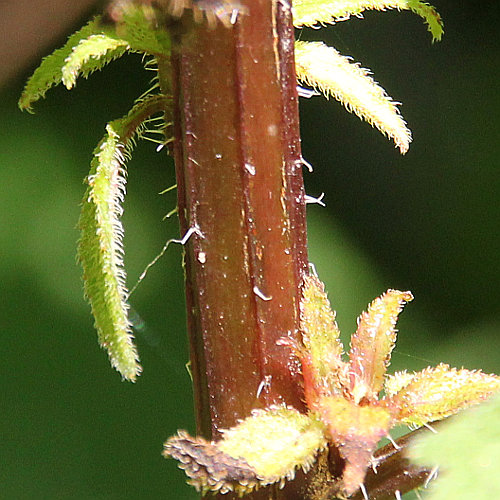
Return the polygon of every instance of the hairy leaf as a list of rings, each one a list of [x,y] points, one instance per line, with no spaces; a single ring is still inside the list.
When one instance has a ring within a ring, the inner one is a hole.
[[[420,425],[449,416],[468,406],[487,399],[500,389],[500,377],[473,371],[452,369],[446,365],[426,369],[414,374],[400,372],[393,376],[385,376],[396,337],[395,325],[404,304],[413,299],[412,293],[391,290],[374,300],[358,320],[358,328],[351,340],[350,361],[341,361],[342,347],[338,339],[339,332],[322,283],[314,276],[305,276],[300,307],[303,342],[299,345],[292,344],[301,363],[305,400],[310,414],[304,415],[289,407],[275,407],[254,411],[253,415],[229,430],[222,431],[223,439],[215,444],[183,433],[166,441],[164,454],[176,458],[194,486],[205,493],[209,491],[223,492],[234,491],[241,495],[263,485],[282,482],[293,477],[297,467],[308,469],[321,449],[328,443],[335,447],[345,462],[341,477],[331,484],[344,498],[355,494],[363,484],[367,469],[373,461],[373,454],[380,439],[388,434],[391,428],[401,423]],[[381,388],[385,389],[385,396],[379,400]]]
[[[369,71],[352,62],[346,57],[341,55],[334,49],[320,42],[304,42],[298,41],[295,45],[295,55],[297,78],[309,85],[322,91],[326,97],[332,96],[339,101],[348,109],[394,140],[395,144],[403,154],[408,150],[411,139],[411,134],[399,112],[397,106],[386,93],[369,75]]]
[[[272,407],[266,410],[255,410],[252,415],[244,420],[236,426],[223,432],[223,438],[219,444],[219,448],[230,455],[236,457],[242,457],[254,468],[264,484],[269,484],[293,478],[297,467],[308,470],[314,461],[317,451],[326,446],[324,423],[310,416],[305,415],[290,407]]]
[[[79,247],[79,257],[84,270],[83,276],[86,296],[91,304],[101,346],[107,349],[111,363],[126,379],[134,380],[141,370],[133,340],[132,329],[128,316],[127,291],[125,285],[126,274],[123,265],[123,251],[122,242],[123,230],[120,219],[125,188],[124,151],[127,147],[118,131],[119,127],[116,123],[107,125],[107,133],[95,151],[90,173],[87,178],[88,188],[84,198],[79,225],[81,232]]]
[[[424,19],[433,38],[433,41],[440,40],[443,33],[443,24],[440,16],[434,8],[425,2],[417,0],[294,0],[293,5],[293,22],[296,27],[307,26],[314,26],[318,24],[329,24],[345,20],[352,16],[360,17],[363,11],[368,10],[377,10],[381,11],[389,9],[410,10],[416,13]]]
[[[29,79],[25,87],[18,103],[20,108],[31,112],[33,103],[42,98],[49,89],[62,82],[62,72],[61,70],[65,63],[66,58],[71,54],[73,48],[77,46],[79,42],[93,35],[101,33],[101,17],[96,17],[80,30],[71,35],[64,46],[43,59],[40,65]]]
[[[43,97],[50,88],[62,82],[69,89],[74,86],[76,78],[81,75],[86,77],[93,72],[100,69],[113,60],[120,57],[128,51],[142,52],[154,55],[163,55],[168,56],[170,52],[170,37],[168,31],[155,24],[153,18],[148,17],[143,7],[129,2],[123,12],[119,23],[115,25],[104,22],[101,16],[97,16],[85,26],[70,37],[64,46],[43,59],[40,65],[29,79],[18,102],[20,108],[31,112],[33,103]]]
[[[70,54],[64,61],[64,65],[61,69],[62,73],[62,81],[66,88],[70,89],[76,84],[76,79],[79,75],[86,77],[93,72],[100,69],[113,60],[120,57],[131,48],[128,43],[123,40],[114,39],[102,34],[94,35],[82,40],[75,46]]]
[[[83,270],[85,294],[91,304],[100,343],[108,352],[112,366],[118,370],[124,378],[133,381],[141,371],[135,346],[128,314],[126,275],[123,265],[123,249],[122,245],[123,229],[120,220],[126,180],[125,162],[134,144],[134,136],[141,133],[141,123],[149,116],[162,110],[166,99],[160,95],[150,97],[134,106],[128,115],[107,125],[106,129],[107,133],[95,150],[90,173],[87,179],[88,187],[83,200],[79,226],[81,233],[78,254]]]
[[[358,328],[351,338],[350,363],[350,372],[352,379],[351,389],[355,401],[359,402],[364,398],[375,401],[383,386],[386,369],[389,364],[392,350],[396,341],[396,332],[395,328],[399,314],[406,302],[413,300],[411,292],[402,292],[395,290],[389,290],[373,301],[367,310],[358,319]]]
[[[440,364],[433,368],[428,368],[415,374],[413,378],[391,398],[392,403],[397,405],[400,409],[396,418],[401,422],[412,425],[420,426],[433,421],[442,419],[470,406],[478,403],[487,399],[500,390],[500,377],[483,373],[479,371],[451,368],[445,364]]]
[[[176,458],[191,479],[190,483],[198,489],[204,492],[211,490],[220,492],[235,491],[241,494],[247,493],[260,486],[276,483],[283,484],[286,479],[292,479],[298,467],[307,471],[314,462],[317,452],[326,447],[325,424],[312,416],[304,415],[290,407],[271,407],[265,410],[255,410],[250,417],[243,420],[231,429],[223,430],[223,438],[215,443],[210,443],[200,438],[192,438],[183,432],[169,439],[165,444],[164,455]]]
[[[305,276],[300,305],[300,325],[303,336],[303,342],[306,349],[309,353],[314,370],[318,377],[325,377],[338,370],[343,352],[343,346],[339,339],[340,332],[335,319],[335,314],[331,308],[322,282],[314,276]]]
[[[387,397],[391,397],[402,389],[411,382],[415,376],[415,372],[411,373],[405,370],[403,371],[397,372],[391,375],[387,375],[384,382],[384,392]]]
[[[164,446],[163,456],[173,458],[179,462],[179,466],[189,478],[187,482],[205,495],[210,492],[217,492],[223,494],[233,491],[241,496],[259,487],[259,479],[255,470],[241,457],[235,458],[220,450],[216,443],[210,442],[200,437],[194,438],[184,431],[179,431],[177,435],[168,439]]]

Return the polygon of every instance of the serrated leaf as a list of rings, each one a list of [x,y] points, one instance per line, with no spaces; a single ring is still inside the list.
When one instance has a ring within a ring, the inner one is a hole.
[[[162,95],[150,97],[135,105],[128,115],[107,125],[106,134],[95,150],[90,173],[87,179],[88,187],[83,200],[79,226],[81,233],[78,251],[78,256],[83,268],[83,274],[85,294],[91,305],[100,344],[107,350],[112,366],[118,370],[124,378],[133,381],[141,371],[136,350],[134,345],[131,325],[128,315],[127,291],[125,283],[126,275],[123,265],[123,248],[122,244],[123,230],[120,220],[126,180],[125,162],[134,144],[134,136],[140,132],[142,122],[153,113],[160,112],[166,100]]]
[[[230,429],[222,430],[223,438],[215,443],[210,443],[200,438],[192,438],[184,433],[169,439],[165,444],[164,455],[173,457],[180,461],[179,467],[183,468],[191,479],[190,483],[202,492],[213,491],[221,492],[235,491],[242,495],[259,487],[275,483],[283,484],[287,479],[292,479],[298,467],[307,471],[314,462],[317,452],[326,446],[325,425],[313,416],[305,415],[292,408],[286,407],[272,407],[265,410],[255,410],[250,417],[246,418]]]
[[[415,374],[411,381],[390,398],[391,403],[398,407],[399,411],[396,417],[398,421],[411,425],[420,426],[432,421],[439,420],[454,414],[463,409],[486,400],[500,390],[500,377],[483,373],[479,371],[451,368],[445,364],[441,364],[433,368],[429,367]]]
[[[168,30],[154,24],[152,18],[148,18],[144,10],[143,6],[127,3],[120,23],[115,26],[103,22],[101,16],[97,16],[85,26],[70,37],[64,46],[43,59],[40,65],[28,80],[18,103],[20,108],[31,112],[33,103],[43,97],[50,88],[62,82],[69,88],[73,88],[77,76],[81,75],[86,77],[94,71],[99,69],[128,51],[142,52],[154,55],[162,55],[168,57],[170,53],[170,38]]]
[[[218,444],[219,449],[234,457],[242,457],[256,472],[262,484],[270,484],[294,478],[296,468],[301,468],[307,471],[314,462],[317,451],[326,447],[325,430],[325,425],[319,420],[309,415],[305,415],[290,407],[272,407],[266,410],[255,410],[252,415],[244,420],[236,426],[223,432],[223,438]]]
[[[90,173],[87,178],[88,188],[83,201],[79,225],[81,232],[81,238],[79,244],[79,258],[84,270],[83,274],[85,294],[91,304],[100,343],[108,352],[112,366],[118,370],[124,378],[133,381],[141,370],[133,341],[132,328],[128,316],[127,292],[125,284],[126,275],[123,266],[123,250],[122,243],[123,229],[119,220],[122,213],[121,203],[125,193],[125,176],[123,151],[124,145],[119,134],[111,124],[107,126],[107,134],[95,150]]]
[[[372,301],[367,310],[358,319],[358,327],[351,339],[351,347],[349,355],[350,361],[350,372],[352,379],[351,391],[356,402],[366,398],[371,401],[376,401],[383,386],[386,371],[396,339],[396,325],[398,317],[405,303],[414,299],[410,292],[403,292],[389,289],[386,293]]]
[[[437,434],[422,435],[413,441],[409,451],[410,459],[425,466],[440,466],[439,473],[436,479],[430,483],[424,496],[425,500],[450,500],[495,499],[500,497],[500,398],[496,397],[490,401],[470,410],[466,411],[440,426]]]
[[[416,0],[407,0],[408,8],[419,16],[423,18],[428,27],[428,31],[432,34],[432,42],[440,41],[444,32],[444,24],[440,15],[433,6],[429,5],[428,3]]]
[[[405,370],[403,371],[397,372],[391,375],[387,375],[384,382],[384,390],[386,397],[390,398],[406,386],[412,381],[416,374],[415,372],[410,373]]]
[[[316,376],[322,378],[327,377],[338,371],[339,367],[343,363],[341,359],[343,348],[339,338],[340,332],[335,319],[335,313],[331,307],[324,289],[324,284],[314,276],[305,276],[302,291],[302,298],[300,304],[300,326],[303,338],[303,343],[310,357]]]
[[[428,28],[432,35],[433,41],[441,39],[443,32],[443,23],[437,11],[431,6],[425,2],[417,0],[390,0],[386,1],[382,0],[294,0],[293,5],[293,21],[295,27],[308,26],[314,26],[318,24],[330,24],[345,20],[352,16],[360,17],[365,10],[376,10],[383,11],[389,9],[410,10],[422,17],[428,26]]]
[[[66,59],[61,69],[62,75],[62,82],[69,90],[75,85],[77,76],[87,77],[93,72],[100,69],[113,60],[119,58],[126,52],[130,50],[129,44],[123,40],[114,39],[102,34],[94,35],[82,40],[73,49]]]
[[[395,325],[404,304],[413,299],[412,293],[391,290],[374,300],[358,320],[358,328],[352,338],[349,364],[341,360],[342,347],[338,339],[339,332],[322,283],[316,277],[308,276],[304,280],[300,307],[303,341],[300,345],[292,344],[301,364],[305,397],[310,413],[306,416],[291,408],[274,408],[259,410],[233,428],[223,432],[223,439],[217,443],[209,443],[183,434],[167,441],[165,454],[178,459],[194,485],[205,493],[209,491],[222,492],[234,491],[241,495],[261,486],[276,483],[283,484],[284,480],[293,478],[296,467],[308,468],[314,462],[317,451],[329,444],[336,448],[344,462],[342,475],[331,484],[343,498],[355,494],[364,482],[367,469],[373,462],[373,455],[380,439],[387,436],[392,427],[401,423],[419,425],[451,415],[466,407],[484,400],[500,389],[500,377],[479,372],[451,369],[445,364],[416,373],[400,372],[393,376],[385,376],[396,337]],[[379,392],[385,388],[385,396],[379,400]]]
[[[127,291],[125,285],[126,276],[123,267],[122,227],[119,219],[122,213],[121,203],[125,192],[125,172],[123,168],[123,153],[124,145],[119,134],[110,123],[107,127],[107,133],[95,151],[90,173],[87,178],[88,188],[83,201],[79,225],[81,232],[81,238],[79,244],[79,258],[84,270],[83,274],[85,293],[91,305],[101,346],[107,349],[112,366],[118,370],[125,379],[134,380],[141,370],[136,349],[133,343],[132,327],[128,317]]]
[[[215,492],[223,494],[233,491],[241,496],[259,487],[259,481],[256,471],[241,457],[235,458],[230,456],[219,449],[216,443],[210,442],[200,437],[194,438],[184,431],[179,431],[177,435],[168,439],[164,446],[163,456],[173,458],[179,462],[179,466],[189,478],[187,482],[204,495],[210,492]]]
[[[18,103],[20,109],[31,111],[33,103],[42,98],[49,89],[62,81],[62,75],[61,68],[64,66],[65,60],[71,53],[74,47],[78,45],[80,41],[101,32],[101,17],[96,17],[80,30],[70,36],[68,40],[64,46],[43,59],[40,65],[28,80]]]
[[[347,110],[353,112],[392,139],[403,154],[408,150],[411,139],[411,133],[399,112],[397,106],[386,93],[369,75],[369,71],[352,62],[346,57],[341,55],[334,49],[320,42],[305,42],[297,41],[295,45],[295,57],[297,78],[309,85],[320,90],[327,97],[332,96],[343,104]]]

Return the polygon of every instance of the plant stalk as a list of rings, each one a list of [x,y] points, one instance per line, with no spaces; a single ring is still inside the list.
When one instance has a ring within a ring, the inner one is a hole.
[[[247,14],[240,16],[235,26],[227,28],[220,24],[213,28],[199,23],[178,41],[170,61],[159,60],[159,75],[163,93],[173,93],[174,125],[174,146],[181,236],[190,235],[185,245],[186,303],[197,432],[210,440],[220,438],[220,430],[234,425],[256,408],[264,408],[274,404],[287,404],[305,412],[300,367],[290,348],[277,342],[283,337],[299,341],[299,306],[303,276],[307,269],[305,206],[293,48],[294,39],[290,0],[245,0]],[[254,500],[291,500],[325,498],[325,490],[336,488],[342,462],[332,449],[328,458],[307,476],[301,472],[281,490],[275,485],[244,497]],[[412,467],[399,451],[382,456],[378,475],[368,474],[366,484],[371,499],[391,498],[396,490],[403,492],[423,484],[429,473],[428,469]]]
[[[218,438],[220,429],[230,427],[253,410],[276,404],[288,404],[304,410],[299,364],[289,348],[276,342],[283,337],[298,339],[300,289],[307,264],[305,208],[293,48],[294,38],[289,0],[246,0],[247,11],[233,27],[227,28],[220,24],[211,29],[204,24],[195,25],[174,51],[172,59],[174,114],[174,155],[176,168],[181,235],[192,233],[185,247],[186,296],[196,417],[198,433],[208,438]],[[293,483],[284,490],[268,488],[247,498],[300,498]],[[160,84],[163,79],[160,62]]]
[[[377,465],[375,469],[369,469],[364,483],[369,496],[370,500],[394,500],[396,490],[402,495],[417,488],[425,487],[431,479],[434,472],[432,467],[427,467],[416,465],[409,460],[406,455],[407,450],[415,438],[422,433],[431,432],[427,429],[422,427],[403,436],[396,440],[397,447],[390,443],[376,451],[374,455],[374,460]],[[359,490],[350,500],[364,500],[363,493]],[[442,422],[434,422],[432,427],[438,427]]]

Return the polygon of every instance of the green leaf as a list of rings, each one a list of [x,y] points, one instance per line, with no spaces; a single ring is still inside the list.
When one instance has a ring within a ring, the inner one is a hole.
[[[452,368],[445,364],[440,364],[433,368],[429,367],[415,374],[397,393],[393,394],[394,389],[401,385],[398,381],[392,382],[389,376],[386,383],[386,387],[390,402],[401,409],[395,417],[398,421],[411,425],[420,426],[433,421],[442,419],[454,414],[461,410],[490,398],[494,394],[500,390],[500,377],[483,373],[484,372]]]
[[[325,378],[338,371],[339,367],[343,364],[342,359],[343,347],[339,338],[340,332],[335,319],[335,313],[331,308],[322,282],[314,276],[305,276],[300,305],[300,325],[303,337],[303,344],[310,358],[314,372],[318,378]]]
[[[106,128],[106,134],[95,150],[90,173],[87,179],[88,187],[83,200],[79,226],[81,233],[78,251],[79,260],[82,264],[85,294],[91,305],[100,344],[107,350],[112,366],[118,370],[124,378],[133,381],[141,371],[133,338],[128,312],[129,307],[127,302],[126,275],[123,265],[123,248],[122,244],[123,230],[120,220],[126,180],[125,161],[133,148],[135,136],[141,134],[144,120],[153,114],[163,111],[166,99],[160,95],[153,95],[136,104],[127,116],[109,123]]]
[[[418,15],[423,18],[428,27],[428,31],[432,34],[432,42],[440,41],[444,32],[444,24],[439,13],[435,9],[434,7],[425,2],[414,0],[408,0],[407,3],[409,9]]]
[[[434,8],[425,2],[417,0],[294,0],[293,5],[293,21],[295,27],[308,26],[314,26],[318,24],[330,24],[348,19],[351,16],[355,16],[360,17],[363,11],[368,10],[376,10],[383,11],[389,9],[410,10],[422,17],[428,26],[434,41],[441,39],[443,32],[443,24],[440,16]]]
[[[282,482],[286,479],[292,479],[295,475],[295,469],[299,467],[307,471],[315,461],[315,457],[318,451],[326,446],[325,425],[319,420],[309,415],[305,415],[290,407],[272,407],[265,410],[254,410],[253,414],[234,427],[223,432],[223,438],[218,445],[219,449],[234,457],[242,457],[253,467],[259,477],[262,484],[271,484],[277,482]]]
[[[411,139],[411,133],[399,112],[397,106],[386,93],[369,75],[369,71],[352,62],[346,57],[341,55],[334,49],[320,42],[305,42],[297,41],[295,45],[295,57],[297,78],[309,85],[322,91],[326,97],[331,95],[345,106],[347,110],[352,111],[361,118],[377,128],[384,134],[392,138],[403,155],[408,150]]]
[[[411,292],[403,292],[391,289],[371,302],[367,311],[361,314],[357,322],[357,331],[351,336],[351,349],[349,354],[350,362],[350,374],[354,382],[351,390],[355,401],[360,402],[365,397],[374,402],[378,397],[378,393],[382,390],[387,367],[389,364],[392,350],[396,341],[396,325],[398,317],[406,302],[413,300]]]
[[[64,65],[61,70],[62,74],[62,81],[67,89],[71,89],[76,83],[76,79],[79,75],[86,77],[93,72],[100,69],[113,60],[119,58],[130,49],[129,44],[123,40],[114,39],[102,34],[94,35],[80,41],[65,60]]]
[[[154,55],[164,55],[168,57],[170,52],[170,37],[168,31],[161,26],[155,26],[153,18],[147,16],[144,7],[127,3],[119,24],[105,24],[100,16],[96,17],[80,30],[70,36],[66,44],[62,47],[43,59],[40,65],[29,79],[18,102],[20,108],[31,112],[33,103],[43,97],[50,88],[62,82],[69,90],[73,87],[78,76],[88,77],[91,73],[102,68],[115,59],[120,57],[128,51],[142,52]]]
[[[451,500],[494,499],[500,498],[500,398],[497,397],[490,401],[454,417],[439,427],[437,435],[429,433],[415,439],[409,451],[411,459],[425,466],[440,466],[439,473],[436,480],[430,483],[425,499],[430,500]]]
[[[70,55],[74,48],[83,40],[102,31],[101,26],[101,17],[96,17],[80,30],[70,36],[68,40],[64,46],[43,59],[40,65],[29,79],[23,91],[18,104],[21,110],[25,110],[32,111],[32,104],[44,96],[48,89],[62,82],[62,74],[61,70],[65,63],[66,58]]]
[[[251,416],[243,420],[235,426],[222,432],[224,438],[213,444],[201,438],[193,438],[183,431],[171,438],[165,443],[164,454],[180,461],[179,467],[183,468],[190,479],[191,484],[204,493],[211,491],[223,493],[230,491],[245,494],[259,487],[275,483],[283,484],[288,479],[293,479],[297,467],[308,471],[315,460],[318,451],[326,448],[325,426],[321,421],[310,415],[305,415],[290,407],[272,407],[265,410],[254,410]]]

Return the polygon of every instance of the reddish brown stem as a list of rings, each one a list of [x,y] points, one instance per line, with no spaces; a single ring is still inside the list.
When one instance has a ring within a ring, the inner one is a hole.
[[[414,465],[406,456],[406,452],[413,439],[422,432],[431,432],[423,427],[400,438],[396,441],[397,449],[393,444],[389,444],[379,449],[375,454],[375,459],[379,462],[376,471],[369,470],[364,483],[370,500],[395,500],[395,491],[399,491],[401,495],[410,491],[416,488],[423,487],[429,479],[433,468]],[[361,490],[353,496],[351,500],[364,500]],[[435,422],[432,426],[438,426]]]
[[[188,38],[183,40],[172,58],[175,136],[174,153],[177,173],[179,214],[182,234],[195,229],[185,248],[186,294],[198,433],[216,438],[219,430],[234,425],[238,419],[249,415],[252,409],[284,402],[301,410],[303,394],[297,362],[287,347],[276,343],[283,336],[297,338],[301,277],[307,268],[305,209],[302,178],[296,85],[293,58],[293,33],[289,0],[246,0],[247,13],[231,28],[196,25]]]
[[[289,348],[276,342],[285,336],[296,339],[298,335],[298,308],[303,274],[307,269],[305,209],[301,164],[296,85],[293,57],[293,33],[289,0],[246,0],[247,14],[232,28],[196,25],[188,36],[180,41],[170,62],[159,60],[160,75],[172,71],[173,77],[175,154],[181,234],[191,234],[185,247],[186,295],[198,434],[217,439],[220,429],[230,427],[253,410],[283,402],[305,411],[299,366]],[[339,457],[331,449],[330,464],[318,464],[316,471],[306,477],[301,473],[281,491],[275,486],[254,493],[245,498],[291,500],[323,498],[330,477],[333,490],[338,489]],[[402,492],[422,483],[429,471],[410,466],[400,452],[384,456],[377,477],[367,476],[367,485],[371,499],[389,498],[397,488]]]

